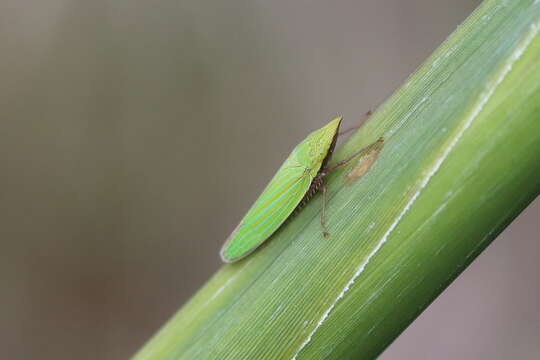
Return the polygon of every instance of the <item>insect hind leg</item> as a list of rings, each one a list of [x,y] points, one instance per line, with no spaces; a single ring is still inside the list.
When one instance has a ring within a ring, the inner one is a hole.
[[[323,233],[323,237],[327,237],[330,235],[326,227],[326,202],[327,190],[326,186],[323,181],[322,183],[321,181],[320,190],[322,193],[322,208],[320,218],[321,225]]]

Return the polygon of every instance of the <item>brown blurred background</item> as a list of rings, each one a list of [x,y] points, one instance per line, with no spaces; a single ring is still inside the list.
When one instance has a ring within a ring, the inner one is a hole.
[[[322,125],[336,114],[343,114],[351,126],[362,114],[386,98],[481,1],[475,0],[253,1],[129,0],[2,0],[0,4],[0,166],[1,300],[0,343],[4,359],[125,359],[136,351],[220,265],[217,249],[289,151],[307,132]],[[380,358],[385,359],[532,359],[540,353],[538,227],[540,204],[537,200]]]

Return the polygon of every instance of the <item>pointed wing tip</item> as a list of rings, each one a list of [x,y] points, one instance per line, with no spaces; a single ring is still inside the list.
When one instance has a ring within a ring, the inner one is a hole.
[[[241,223],[239,223],[227,238],[220,251],[220,256],[223,262],[228,263],[232,263],[238,260],[238,258],[231,257],[226,255],[227,250],[237,232],[239,227],[240,227]]]
[[[227,255],[226,254],[226,247],[224,247],[220,252],[220,256],[221,260],[225,263],[230,264],[234,263],[249,255],[249,253],[241,255],[242,256],[231,257]]]
[[[233,233],[227,240],[220,251],[220,257],[223,262],[229,264],[237,262],[247,257],[248,256],[257,249],[258,249],[261,244],[261,243],[257,244],[257,245],[250,248],[249,250],[234,254],[233,255],[227,254],[227,249],[228,251],[232,236],[234,235],[234,231]]]
[[[240,227],[241,227],[242,223],[241,221],[228,237],[225,242],[220,251],[220,256],[223,262],[230,264],[238,261],[249,255],[253,251],[254,251],[256,247],[250,251],[244,252],[239,255],[237,254],[232,256],[227,254],[227,251],[232,243],[233,243]]]
[[[228,237],[226,241],[222,247],[220,251],[220,257],[223,262],[227,263],[231,263],[235,261],[235,259],[230,257],[226,254],[229,247],[229,245],[231,238],[235,231],[233,231],[233,233]]]
[[[229,264],[235,262],[235,259],[233,259],[226,257],[226,256],[222,250],[220,253],[220,257],[223,262]]]

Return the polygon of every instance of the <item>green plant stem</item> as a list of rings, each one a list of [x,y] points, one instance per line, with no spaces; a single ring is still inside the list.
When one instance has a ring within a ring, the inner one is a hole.
[[[352,182],[345,178],[356,162],[334,172],[328,178],[327,226],[330,234],[329,239],[322,236],[319,222],[320,196],[315,197],[300,213],[285,224],[262,248],[238,263],[223,266],[136,355],[136,359],[373,359],[384,350],[428,304],[540,193],[540,2],[532,0],[512,1],[493,0],[484,2],[440,47],[333,157],[340,160],[383,135],[385,143],[368,172]]]

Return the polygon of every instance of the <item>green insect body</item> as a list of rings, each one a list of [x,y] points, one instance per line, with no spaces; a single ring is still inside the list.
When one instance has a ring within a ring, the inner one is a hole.
[[[323,127],[311,133],[300,143],[296,146],[259,197],[252,206],[236,228],[228,238],[221,251],[223,261],[232,263],[248,255],[272,235],[301,203],[303,199],[307,199],[322,183],[322,178],[325,174],[320,172],[325,166],[335,146],[339,128],[342,118],[338,117],[333,120]]]

